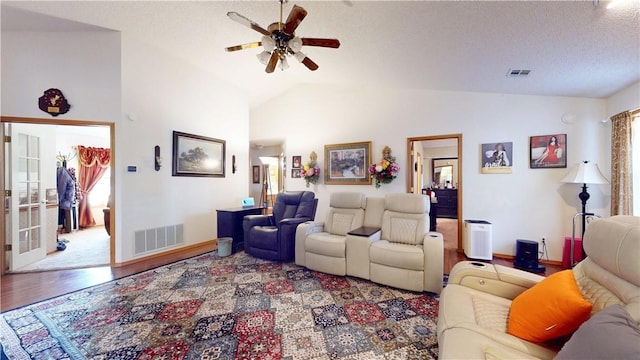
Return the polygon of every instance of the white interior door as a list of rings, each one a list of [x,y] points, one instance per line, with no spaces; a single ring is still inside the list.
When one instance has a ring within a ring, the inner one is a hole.
[[[35,127],[21,124],[9,124],[8,133],[11,137],[9,149],[10,170],[11,174],[10,178],[11,200],[10,212],[11,224],[11,239],[7,239],[11,244],[11,253],[10,270],[16,270],[46,257],[46,220],[45,213],[46,205],[45,190],[43,184],[43,162],[41,158],[42,141],[44,130],[39,130]]]

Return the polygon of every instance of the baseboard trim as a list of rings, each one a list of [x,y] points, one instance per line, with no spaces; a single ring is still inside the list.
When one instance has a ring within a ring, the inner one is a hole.
[[[493,257],[509,260],[513,260],[515,257],[512,255],[496,253],[493,253]]]
[[[516,256],[506,254],[494,253],[493,255],[494,257],[503,259],[508,260],[514,260]],[[542,259],[538,262],[545,264],[561,266],[562,262],[561,261],[551,260],[546,260]]]
[[[182,252],[206,247],[215,246],[217,249],[217,239],[213,239],[194,244],[183,246],[178,248],[174,248],[166,251],[155,253],[150,255],[137,258],[123,262],[113,264],[112,267],[120,267],[129,265],[134,264],[138,262],[145,261],[168,255],[178,254]],[[202,253],[209,251],[209,248]]]

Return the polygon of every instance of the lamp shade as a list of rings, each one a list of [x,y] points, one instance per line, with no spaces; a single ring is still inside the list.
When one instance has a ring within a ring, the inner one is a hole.
[[[598,167],[596,163],[590,163],[587,161],[584,161],[573,167],[561,181],[567,183],[594,184],[608,184],[609,182],[603,175]]]
[[[269,36],[263,36],[261,40],[263,47],[266,52],[270,52],[273,51],[276,46],[276,42]]]
[[[288,42],[288,45],[291,50],[295,53],[300,51],[302,47],[302,40],[298,37],[296,36]]]
[[[260,52],[257,56],[259,60],[262,64],[267,65],[271,57],[271,53],[266,51]]]

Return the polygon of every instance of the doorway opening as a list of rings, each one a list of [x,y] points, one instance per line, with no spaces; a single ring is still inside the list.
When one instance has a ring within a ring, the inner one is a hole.
[[[435,225],[432,219],[431,230],[444,233],[445,248],[461,251],[462,247],[462,154],[462,134],[449,134],[445,135],[412,137],[407,139],[408,164],[407,185],[407,192],[412,193],[429,195],[431,199],[431,211],[435,219]]]
[[[5,215],[0,222],[0,230],[4,235],[1,244],[4,250],[0,260],[0,273],[10,272],[43,271],[113,265],[115,260],[114,217],[115,203],[110,195],[114,188],[115,176],[111,176],[115,162],[112,156],[100,180],[89,186],[84,183],[89,192],[73,190],[73,199],[68,210],[59,211],[59,199],[57,188],[58,174],[71,175],[70,187],[79,184],[82,168],[77,156],[81,146],[98,149],[104,148],[113,153],[114,145],[115,123],[102,122],[12,117],[2,116],[0,130],[4,144],[0,153],[5,164],[0,181],[5,197],[1,208]],[[81,212],[92,213],[95,224],[83,220],[79,222]],[[30,253],[38,256],[30,256],[26,264],[21,260],[15,261],[16,255],[25,255]],[[90,200],[80,208],[76,194],[80,194]],[[23,238],[29,238],[29,247],[24,246],[26,242]],[[57,250],[61,243],[67,249]]]
[[[249,154],[252,180],[250,184],[249,192],[249,196],[254,198],[254,201],[257,206],[263,206],[265,215],[271,213],[274,204],[278,194],[284,191],[286,172],[284,149],[283,142],[278,140],[268,141],[250,142],[250,149]]]

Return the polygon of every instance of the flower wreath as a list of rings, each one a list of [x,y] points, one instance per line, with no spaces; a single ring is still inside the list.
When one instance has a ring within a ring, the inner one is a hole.
[[[310,184],[315,184],[319,181],[320,169],[317,165],[317,154],[313,150],[310,155],[310,160],[304,164],[300,175],[306,182],[306,187],[310,187]]]
[[[391,156],[391,150],[388,146],[384,146],[382,153],[382,160],[377,163],[369,164],[368,170],[375,182],[376,189],[378,188],[383,184],[387,184],[392,182],[397,176],[400,169],[399,165],[398,165],[394,156]]]

